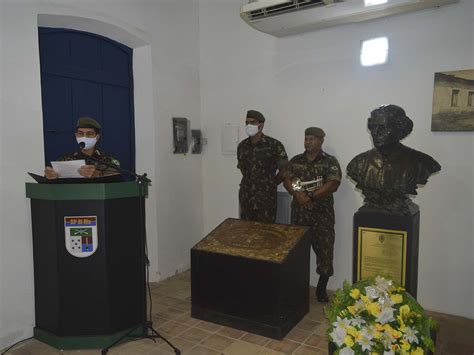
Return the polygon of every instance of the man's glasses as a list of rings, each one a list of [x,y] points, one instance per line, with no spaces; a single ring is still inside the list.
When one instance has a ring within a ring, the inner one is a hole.
[[[90,138],[95,138],[97,135],[98,134],[94,131],[90,131],[86,132],[75,132],[75,136],[79,138],[85,137]]]

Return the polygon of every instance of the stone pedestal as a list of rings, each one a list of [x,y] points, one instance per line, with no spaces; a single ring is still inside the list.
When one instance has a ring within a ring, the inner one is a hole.
[[[369,211],[360,210],[354,214],[353,241],[353,283],[371,276],[381,275],[390,278],[404,286],[411,295],[416,298],[417,294],[418,266],[419,238],[419,227],[420,213],[416,207],[409,215],[398,215]]]

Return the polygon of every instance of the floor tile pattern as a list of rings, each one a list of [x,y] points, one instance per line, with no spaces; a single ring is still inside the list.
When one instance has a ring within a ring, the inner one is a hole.
[[[311,288],[310,301],[310,311],[306,316],[281,342],[268,338],[227,327],[191,318],[190,313],[190,295],[191,287],[189,270],[159,283],[151,284],[152,304],[152,318],[155,329],[162,335],[187,355],[211,355],[215,354],[236,355],[281,355],[286,354],[309,355],[327,354],[326,330],[328,325],[323,314],[323,306],[314,299],[314,288]],[[440,323],[440,329],[437,339],[437,349],[436,354],[445,355],[474,355],[474,320],[433,312],[429,313]],[[166,355],[173,354],[172,349],[162,340],[153,341],[145,339],[125,343],[111,349],[108,354],[113,355],[138,355],[142,354],[157,355]],[[36,340],[28,340],[9,351],[7,355],[67,355],[71,354],[90,355],[99,355],[101,350],[58,350]]]

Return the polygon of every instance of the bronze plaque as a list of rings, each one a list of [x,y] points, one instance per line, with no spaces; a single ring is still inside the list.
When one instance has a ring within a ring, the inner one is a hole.
[[[405,287],[406,273],[407,232],[403,231],[380,229],[374,228],[358,227],[358,248],[357,271],[357,280],[365,279],[374,276],[381,275],[392,279]]]
[[[229,218],[228,218],[202,240],[192,248],[196,250],[204,251],[267,261],[278,263],[282,263],[290,251],[305,234],[307,227],[279,224],[268,224]]]

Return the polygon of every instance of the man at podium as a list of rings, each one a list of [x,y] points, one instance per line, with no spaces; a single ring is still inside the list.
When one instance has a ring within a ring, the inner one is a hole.
[[[82,117],[77,120],[75,136],[78,144],[78,151],[64,156],[58,159],[60,161],[85,160],[86,164],[80,167],[78,171],[80,175],[89,178],[93,178],[118,174],[114,169],[109,167],[105,164],[101,164],[97,161],[87,158],[91,157],[108,164],[112,164],[118,167],[120,166],[119,161],[113,157],[99,150],[96,146],[100,138],[101,125],[94,119],[89,117]],[[46,167],[44,171],[45,177],[51,181],[60,177],[58,173],[51,167]]]

